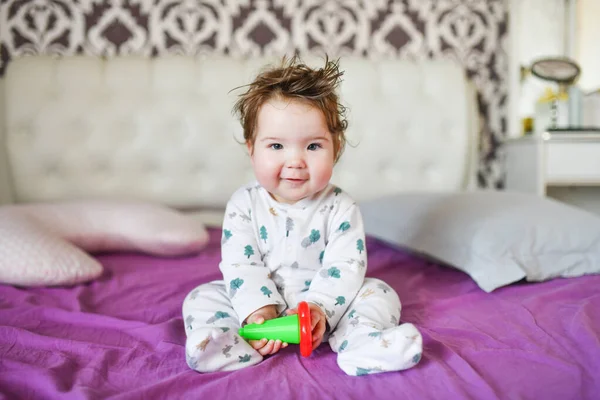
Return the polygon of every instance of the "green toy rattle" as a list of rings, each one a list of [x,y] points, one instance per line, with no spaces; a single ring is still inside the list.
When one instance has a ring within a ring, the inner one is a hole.
[[[312,349],[312,337],[311,326],[310,309],[307,303],[303,301],[298,304],[298,314],[281,317],[265,321],[261,324],[248,324],[240,328],[238,332],[243,338],[251,340],[259,340],[265,338],[271,340],[280,340],[284,342],[295,344],[300,344],[300,352],[302,356],[306,357],[310,356]]]

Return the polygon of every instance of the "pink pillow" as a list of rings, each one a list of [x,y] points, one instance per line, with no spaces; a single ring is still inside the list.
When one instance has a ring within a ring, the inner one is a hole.
[[[25,215],[7,210],[0,210],[0,282],[20,286],[70,285],[94,279],[102,273],[102,267],[98,262],[70,243],[56,236]]]
[[[97,277],[101,271],[97,262],[77,248],[90,252],[113,251],[134,251],[159,256],[180,256],[199,252],[207,244],[209,237],[204,225],[181,213],[161,205],[143,202],[99,201],[88,201],[45,203],[7,206],[0,210],[0,282],[22,285],[45,285],[78,283]],[[54,278],[47,269],[55,265]],[[16,263],[21,266],[15,271],[10,263]]]
[[[149,202],[92,200],[55,203],[43,203],[15,206],[21,212],[25,213],[64,239],[89,252],[116,251],[135,251],[160,256],[176,256],[196,253],[204,248],[209,238],[205,226],[182,213],[164,206]]]

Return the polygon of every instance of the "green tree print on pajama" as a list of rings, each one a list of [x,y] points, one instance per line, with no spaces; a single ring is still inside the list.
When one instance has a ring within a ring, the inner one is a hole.
[[[310,280],[308,280],[304,282],[305,287],[301,290],[301,292],[305,292],[309,290],[310,285],[312,281]]]
[[[246,245],[244,249],[244,255],[245,255],[248,257],[246,258],[250,258],[250,256],[254,255],[254,251],[251,245]]]
[[[232,237],[232,234],[230,230],[224,229],[223,232],[223,237],[221,243],[224,244]]]
[[[302,240],[301,245],[304,248],[306,248],[312,244],[317,242],[320,238],[321,237],[320,232],[319,230],[312,229],[310,235]]]
[[[338,229],[339,231],[344,232],[348,230],[351,226],[349,222],[348,221],[344,221],[340,226]]]
[[[214,316],[213,316],[206,321],[207,324],[211,324],[218,320],[226,318],[229,318],[230,316],[227,312],[219,311],[217,311]]]
[[[237,292],[237,290],[239,290],[243,284],[244,282],[244,280],[240,278],[236,278],[230,282],[230,291],[232,298]]]
[[[364,251],[364,243],[362,239],[358,239],[357,242],[357,249],[359,252],[359,254],[362,254],[362,251]]]
[[[263,224],[260,229],[260,236],[262,240],[266,243],[268,236],[267,230],[265,226]]]
[[[294,224],[293,220],[289,217],[287,217],[286,220],[286,237],[289,237],[289,232],[293,230],[294,226]]]
[[[251,360],[251,356],[250,354],[246,354],[243,356],[238,356],[239,362],[240,363],[246,363],[250,361]]]
[[[381,372],[382,372],[382,369],[377,367],[378,368],[365,368],[357,367],[357,370],[356,375],[359,376],[367,375],[374,371]]]
[[[332,267],[326,270],[321,270],[320,275],[325,278],[326,278],[330,277],[339,279],[341,276],[341,271],[336,267]]]
[[[263,294],[269,298],[272,293],[273,292],[266,287],[267,286],[262,286],[261,289],[260,289]]]
[[[345,350],[348,344],[348,341],[346,340],[344,340],[340,346],[338,350],[338,352],[341,352]]]

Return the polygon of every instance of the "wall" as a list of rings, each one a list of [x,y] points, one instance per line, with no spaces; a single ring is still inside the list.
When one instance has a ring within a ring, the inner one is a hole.
[[[505,48],[508,39],[506,0],[346,0],[342,1],[292,0],[157,0],[86,0],[77,2],[66,0],[5,0],[0,3],[0,76],[13,58],[33,54],[85,54],[99,56],[130,54],[157,56],[165,54],[187,54],[196,55],[216,53],[235,56],[277,55],[297,51],[302,54],[327,52],[334,57],[350,54],[374,58],[397,57],[418,60],[432,58],[452,58],[462,64],[477,88],[482,123],[480,183],[485,186],[501,186],[502,173],[498,159],[498,147],[506,131],[507,120],[508,64]]]
[[[509,0],[508,8],[510,15],[509,75],[510,99],[507,136],[517,136],[521,134],[520,118],[532,113],[534,104],[543,89],[548,83],[530,76],[523,86],[520,81],[520,66],[530,66],[532,61],[538,58],[556,56],[570,56],[580,65],[582,72],[577,84],[585,91],[600,89],[600,23],[600,0]]]
[[[576,59],[582,67],[582,73],[578,85],[585,91],[597,90],[600,89],[600,0],[577,0],[576,8],[577,22],[575,30],[575,38],[574,55]]]
[[[509,7],[510,17],[510,65],[509,70],[510,92],[510,111],[508,136],[519,136],[521,132],[520,119],[532,114],[535,102],[546,83],[534,77],[530,76],[523,85],[520,80],[520,66],[528,67],[535,59],[553,56],[561,56],[565,54],[565,17],[566,9],[564,0],[510,0]]]

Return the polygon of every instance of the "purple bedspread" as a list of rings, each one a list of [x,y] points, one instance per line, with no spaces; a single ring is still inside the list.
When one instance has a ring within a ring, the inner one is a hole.
[[[372,238],[368,238],[369,262],[368,275],[383,279],[398,291],[403,303],[402,320],[413,322],[424,335],[424,355],[419,365],[407,371],[358,377],[347,377],[337,366],[334,354],[325,343],[308,358],[302,358],[294,344],[256,366],[233,372],[198,374],[187,367],[184,355],[185,336],[180,307],[185,295],[198,284],[221,278],[218,270],[220,230],[211,230],[211,246],[196,258],[164,259],[135,254],[105,254],[97,256],[107,270],[97,281],[70,288],[46,288],[24,289],[0,285],[0,392],[5,398],[58,399],[104,398],[279,399],[463,399],[600,399],[600,275],[531,284],[518,284],[486,295],[467,275],[392,248]]]

